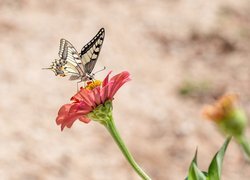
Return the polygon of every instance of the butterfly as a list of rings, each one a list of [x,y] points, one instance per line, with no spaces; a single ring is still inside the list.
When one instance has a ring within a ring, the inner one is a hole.
[[[97,34],[82,48],[80,53],[77,52],[77,51],[71,43],[65,39],[61,39],[60,41],[59,52],[58,54],[60,59],[56,59],[52,63],[49,68],[45,68],[43,69],[48,69],[53,71],[54,72],[56,76],[60,76],[64,77],[65,76],[70,75],[69,81],[70,80],[80,80],[79,82],[91,80],[93,80],[95,74],[93,73],[92,73],[101,50],[105,35],[105,29],[101,28]]]

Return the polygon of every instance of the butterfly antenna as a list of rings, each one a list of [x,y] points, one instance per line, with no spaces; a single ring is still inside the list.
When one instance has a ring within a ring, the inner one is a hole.
[[[106,68],[104,65],[103,69],[99,70],[92,74],[95,75],[97,73],[98,73],[105,70]]]
[[[42,68],[42,70],[51,70],[53,68],[50,67],[48,68]]]

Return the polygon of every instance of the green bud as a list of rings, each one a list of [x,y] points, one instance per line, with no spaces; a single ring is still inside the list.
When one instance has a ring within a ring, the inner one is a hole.
[[[238,108],[234,108],[236,109],[233,109],[227,113],[225,115],[222,120],[219,121],[218,124],[222,131],[228,135],[232,135],[233,136],[238,137],[244,134],[244,131],[246,127],[247,123],[247,118],[245,113],[242,109]]]

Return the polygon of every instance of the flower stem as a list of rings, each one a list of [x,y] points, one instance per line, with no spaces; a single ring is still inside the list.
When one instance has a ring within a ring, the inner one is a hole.
[[[151,180],[151,179],[139,166],[135,161],[131,154],[125,145],[118,132],[114,123],[112,116],[111,116],[109,121],[103,125],[108,129],[108,130],[112,136],[116,143],[119,147],[123,154],[130,164],[140,177],[144,180]]]
[[[247,156],[249,162],[250,160],[250,143],[247,138],[243,135],[237,138],[237,139],[242,148],[245,153],[246,157]]]

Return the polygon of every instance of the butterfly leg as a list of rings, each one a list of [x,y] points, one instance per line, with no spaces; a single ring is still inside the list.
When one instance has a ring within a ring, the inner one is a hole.
[[[82,81],[83,80],[77,82],[77,92],[80,90],[78,84],[82,82]],[[84,86],[85,86],[85,85],[84,84]]]

